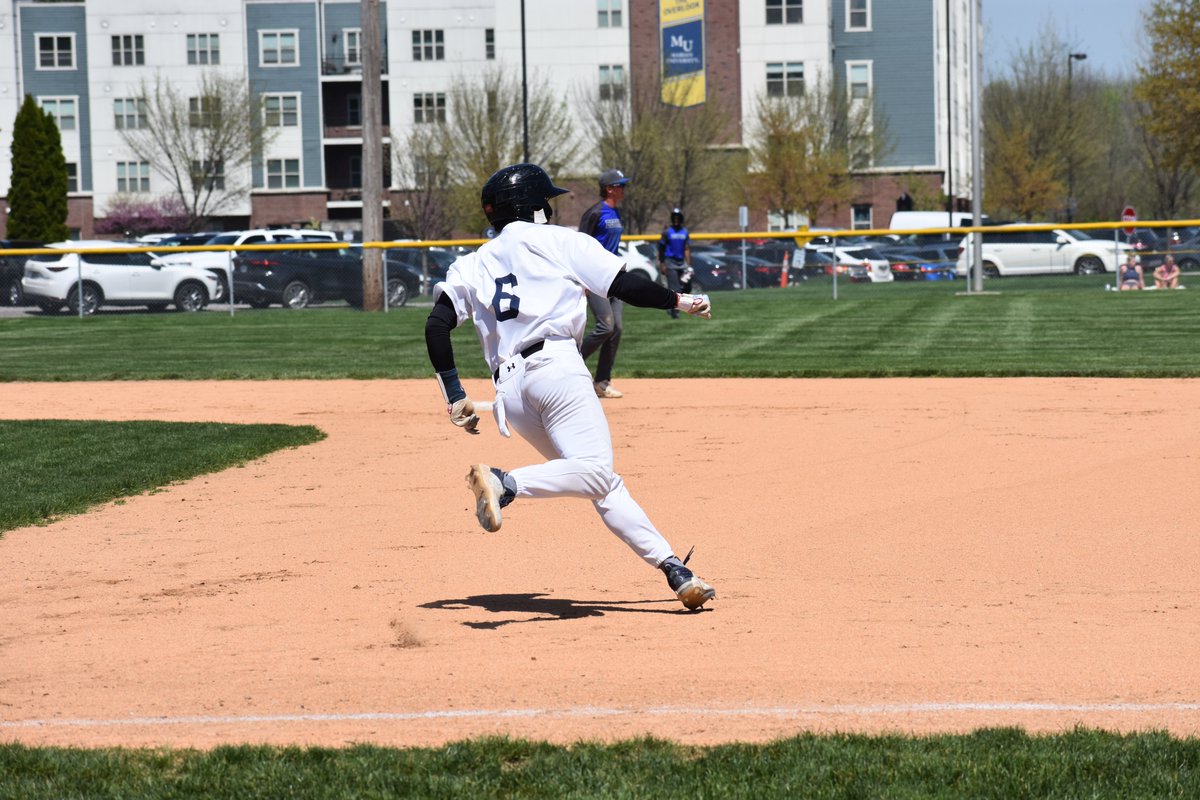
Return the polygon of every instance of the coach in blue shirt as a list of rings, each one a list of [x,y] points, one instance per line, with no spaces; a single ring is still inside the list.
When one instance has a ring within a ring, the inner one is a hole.
[[[611,385],[611,375],[623,328],[623,305],[621,301],[588,293],[588,304],[595,318],[595,327],[582,341],[581,352],[584,360],[598,349],[599,354],[593,385],[599,398],[619,398],[624,394]],[[623,231],[623,225],[618,208],[630,179],[617,169],[608,169],[599,176],[600,201],[585,211],[580,221],[579,230],[595,237],[610,252],[617,254]]]

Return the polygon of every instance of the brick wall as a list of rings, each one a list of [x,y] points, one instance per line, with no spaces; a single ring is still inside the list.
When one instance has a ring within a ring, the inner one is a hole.
[[[79,230],[76,239],[87,239],[94,238],[93,201],[91,197],[72,197],[67,200],[68,210],[66,224],[71,231]],[[8,238],[7,223],[8,204],[6,198],[0,198],[0,238]]]
[[[296,193],[269,193],[253,194],[251,198],[251,213],[250,224],[252,228],[282,226],[289,226],[295,223],[307,224],[311,219],[322,222],[327,219],[327,192],[298,192]]]

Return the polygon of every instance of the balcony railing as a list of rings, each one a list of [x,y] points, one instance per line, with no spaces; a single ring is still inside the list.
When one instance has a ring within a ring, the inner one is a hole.
[[[343,138],[354,139],[362,138],[363,132],[362,126],[340,125],[326,124],[324,127],[324,134],[326,139],[339,139]],[[382,125],[381,135],[386,140],[390,135],[390,126],[386,125]]]
[[[362,64],[360,59],[349,60],[345,57],[327,57],[322,60],[322,75],[362,75]],[[388,70],[386,53],[381,59],[381,74],[386,75]]]

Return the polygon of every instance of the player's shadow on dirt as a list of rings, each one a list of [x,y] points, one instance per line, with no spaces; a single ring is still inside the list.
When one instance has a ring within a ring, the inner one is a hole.
[[[673,600],[633,601],[579,601],[563,598],[555,598],[542,593],[523,593],[519,594],[501,594],[477,595],[459,599],[440,600],[422,604],[420,608],[459,610],[471,607],[480,608],[494,614],[537,614],[533,618],[509,619],[484,622],[463,622],[466,626],[478,629],[494,629],[510,624],[555,621],[601,616],[611,612],[667,614],[689,613],[684,609],[646,608],[646,604],[677,603]]]

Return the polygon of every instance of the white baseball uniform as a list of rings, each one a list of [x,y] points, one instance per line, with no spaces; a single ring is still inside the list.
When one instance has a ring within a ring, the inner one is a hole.
[[[656,567],[673,554],[671,548],[613,470],[613,450],[607,422],[587,368],[578,350],[586,323],[586,291],[605,294],[625,262],[604,249],[595,238],[563,227],[514,220],[494,239],[456,261],[434,291],[435,303],[443,293],[452,303],[459,325],[472,318],[497,389],[493,412],[504,435],[509,425],[549,460],[545,463],[505,471],[516,483],[518,497],[542,498],[570,496],[591,499],[607,527],[649,564]]]

